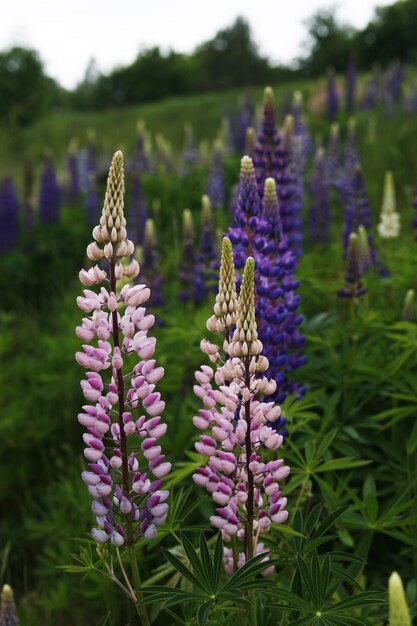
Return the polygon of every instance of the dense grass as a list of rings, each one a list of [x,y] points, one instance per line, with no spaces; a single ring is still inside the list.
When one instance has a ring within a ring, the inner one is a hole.
[[[397,568],[407,583],[410,602],[416,604],[417,550],[417,517],[415,507],[417,484],[417,377],[417,324],[399,322],[406,290],[417,287],[417,248],[411,228],[413,187],[417,181],[417,116],[406,117],[398,110],[393,118],[385,118],[382,111],[358,114],[358,132],[365,175],[375,222],[379,211],[384,171],[393,169],[404,233],[390,244],[377,239],[380,257],[392,274],[387,280],[373,273],[365,279],[370,293],[358,308],[337,299],[336,292],[343,282],[344,268],[341,241],[342,209],[333,202],[332,245],[320,250],[306,243],[297,276],[300,282],[308,364],[298,373],[309,389],[305,401],[294,405],[290,399],[284,408],[289,420],[290,435],[283,451],[293,470],[286,489],[291,517],[299,506],[305,517],[319,501],[327,513],[347,504],[351,509],[337,522],[326,550],[343,551],[362,557],[364,565],[346,565],[346,571],[368,589],[385,589],[389,573]],[[1,314],[0,319],[1,392],[0,445],[0,496],[2,504],[0,550],[9,550],[4,575],[16,588],[24,626],[81,624],[94,626],[110,610],[112,626],[128,623],[131,611],[117,591],[95,574],[85,581],[56,569],[71,560],[69,553],[79,551],[77,537],[86,538],[92,521],[88,495],[78,475],[83,465],[81,430],[75,418],[83,401],[79,387],[80,371],[72,356],[80,344],[73,330],[82,317],[74,302],[81,289],[76,276],[83,263],[89,234],[81,204],[65,208],[60,226],[36,228],[23,236],[16,251],[0,259]],[[166,323],[157,329],[157,359],[167,370],[161,385],[169,428],[165,451],[176,463],[175,485],[190,485],[191,466],[182,465],[190,456],[196,434],[191,419],[199,405],[192,393],[193,370],[204,360],[198,348],[212,302],[196,307],[178,302],[177,268],[181,252],[180,215],[187,206],[197,215],[206,179],[206,169],[201,169],[181,182],[176,177],[144,176],[145,193],[150,206],[156,198],[162,203],[156,221],[166,306],[157,313]],[[143,118],[151,132],[161,132],[177,146],[181,146],[184,122],[192,122],[198,138],[212,139],[219,130],[225,106],[235,106],[238,94],[232,92],[170,101],[123,111],[112,111],[96,115],[55,115],[9,138],[0,155],[1,168],[17,171],[24,156],[39,159],[47,145],[61,158],[72,136],[84,138],[88,128],[95,127],[100,147],[111,152],[120,146],[132,150],[136,119]],[[348,456],[353,462],[336,463],[334,471],[315,471],[312,461],[324,437],[335,428],[335,435],[323,457],[326,462]],[[144,549],[139,556],[148,577],[162,563],[158,549],[151,553]],[[206,527],[212,504],[206,497],[188,519]],[[328,137],[328,123],[320,116],[310,116],[309,123],[313,137]],[[230,158],[226,165],[229,191],[238,178],[238,158]],[[371,625],[384,624],[384,612],[361,616]],[[214,217],[220,230],[228,224],[228,209]],[[288,88],[279,86],[277,99],[280,104]],[[307,95],[321,86],[301,85]],[[336,593],[351,589],[346,581]],[[260,100],[259,89],[247,90]],[[341,117],[343,133],[347,121]]]

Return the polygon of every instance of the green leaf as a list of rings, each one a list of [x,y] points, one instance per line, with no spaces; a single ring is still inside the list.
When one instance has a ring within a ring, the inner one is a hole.
[[[352,469],[364,466],[373,462],[369,460],[365,460],[355,459],[351,457],[341,457],[339,458],[330,460],[320,465],[314,469],[314,473],[319,472],[332,471],[342,469]]]
[[[321,442],[318,447],[315,455],[318,461],[322,457],[329,447],[333,441],[337,433],[337,429],[336,428],[332,430],[321,440]]]
[[[301,576],[301,579],[304,585],[305,586],[310,597],[313,602],[315,601],[315,590],[310,572],[304,559],[299,555],[297,555],[297,564],[299,572]]]
[[[181,534],[181,541],[184,548],[185,553],[192,567],[194,575],[198,579],[200,587],[205,590],[207,594],[210,594],[211,588],[210,581],[207,575],[206,569],[198,557],[197,553],[192,544],[185,534]]]
[[[407,454],[411,455],[412,454],[417,450],[417,421],[416,421],[409,437],[406,444]]]
[[[266,590],[266,594],[270,595],[275,596],[280,600],[285,602],[287,604],[283,605],[281,601],[278,606],[287,606],[293,609],[297,609],[301,611],[311,611],[312,607],[302,598],[296,594],[292,592],[285,589],[274,589],[272,590]]]
[[[188,580],[193,584],[200,588],[204,589],[200,583],[199,579],[182,563],[182,561],[169,551],[162,548],[162,552],[165,557],[174,567],[178,571]]]
[[[206,626],[207,620],[210,612],[214,603],[214,600],[210,600],[200,606],[197,612],[197,616],[198,626]]]
[[[265,563],[265,554],[258,554],[245,563],[228,581],[221,590],[221,592],[235,589],[239,589],[240,585],[252,578],[275,562],[270,560]]]
[[[204,570],[205,576],[209,582],[210,594],[216,593],[217,589],[215,587],[215,577],[212,558],[209,551],[208,546],[205,535],[201,532],[199,546],[200,544],[200,555],[202,566]]]
[[[223,573],[223,542],[221,532],[218,532],[218,534],[215,547],[214,556],[213,570],[214,576],[214,589],[217,591],[222,573]]]
[[[305,523],[304,530],[305,528],[305,534],[309,536],[312,532],[320,516],[321,512],[321,508],[322,508],[320,504],[317,504],[312,510],[309,515]]]
[[[343,611],[354,608],[360,608],[368,606],[373,606],[382,605],[387,603],[386,595],[379,592],[367,591],[369,592],[360,592],[342,600],[333,605],[328,611],[333,613]]]
[[[182,603],[195,601],[196,602],[204,602],[206,598],[204,595],[187,591],[173,587],[155,585],[147,587],[145,586],[141,587],[141,591],[145,596],[140,603],[144,605],[161,603],[167,606],[171,606]]]
[[[337,509],[328,515],[325,520],[321,523],[315,532],[313,537],[319,537],[325,534],[341,516],[343,516],[346,511],[351,507],[347,506],[344,506]]]

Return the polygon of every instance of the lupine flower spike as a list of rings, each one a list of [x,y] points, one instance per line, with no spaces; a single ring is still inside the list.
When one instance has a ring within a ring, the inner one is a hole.
[[[359,254],[360,270],[363,275],[370,269],[372,265],[372,261],[371,252],[369,245],[369,239],[368,234],[364,226],[360,225],[358,228],[358,238]]]
[[[136,277],[135,282],[139,283],[143,279],[150,288],[151,292],[148,304],[153,307],[163,306],[164,302],[162,291],[162,276],[159,267],[159,257],[157,249],[157,245],[154,219],[148,218],[145,223],[143,242],[143,246],[137,249],[136,259],[142,264],[143,268],[142,277]]]
[[[17,617],[13,591],[9,584],[5,584],[2,589],[1,595],[0,612],[0,626],[19,626],[19,621]]]
[[[155,387],[164,374],[163,368],[157,366],[153,357],[156,341],[147,335],[154,322],[154,316],[147,314],[144,304],[150,297],[150,290],[144,284],[119,286],[119,281],[137,277],[140,268],[136,260],[123,264],[134,252],[134,245],[126,236],[126,221],[124,215],[124,187],[123,156],[120,151],[114,155],[109,172],[103,210],[99,225],[93,229],[94,242],[87,247],[87,255],[96,265],[80,272],[80,280],[87,287],[76,302],[85,315],[76,335],[85,342],[83,350],[76,353],[76,361],[87,370],[86,377],[81,383],[82,391],[87,401],[77,419],[87,430],[83,437],[86,446],[84,454],[88,462],[88,469],[81,474],[93,499],[92,511],[96,518],[96,526],[92,531],[92,538],[101,544],[110,541],[115,547],[125,544],[130,548],[141,536],[151,540],[156,535],[157,527],[166,520],[168,491],[162,489],[162,479],[169,473],[171,465],[163,455],[159,440],[165,433],[167,428],[160,417],[165,405]],[[108,283],[97,292],[90,288],[103,282]],[[106,271],[101,267],[107,263]]]
[[[39,212],[40,220],[45,224],[58,223],[60,218],[61,200],[61,193],[56,176],[51,156],[47,155],[45,159],[44,167],[42,171],[39,200]]]
[[[324,149],[320,147],[317,149],[313,164],[313,168],[310,180],[311,201],[308,218],[309,232],[310,239],[312,243],[327,244],[330,238],[331,219],[329,189],[326,180],[326,163]]]
[[[269,366],[267,358],[262,355],[262,344],[258,337],[254,301],[254,259],[248,258],[246,262],[239,297],[237,301],[232,247],[229,238],[223,238],[219,287],[213,314],[206,324],[210,331],[220,333],[223,339],[222,348],[206,340],[202,340],[201,347],[218,369],[203,365],[196,375],[195,393],[204,402],[204,407],[193,420],[195,427],[206,432],[195,445],[197,451],[208,458],[207,466],[199,468],[193,478],[196,484],[206,487],[218,507],[210,520],[214,527],[221,529],[224,540],[235,545],[239,541],[240,549],[224,548],[225,570],[231,574],[256,554],[265,553],[266,563],[269,551],[258,538],[268,532],[272,523],[283,523],[287,519],[286,500],[282,495],[278,483],[290,473],[282,458],[264,462],[261,457],[268,450],[276,451],[282,444],[283,438],[270,424],[280,416],[280,407],[262,399],[275,391],[276,383],[263,375]],[[273,567],[266,567],[264,574],[272,573]]]
[[[411,620],[404,592],[403,584],[401,578],[397,572],[393,572],[389,579],[389,626],[412,626]]]
[[[7,177],[0,183],[0,254],[6,253],[12,251],[17,243],[19,228],[19,203],[15,187],[11,177]]]
[[[393,175],[391,171],[387,171],[385,175],[382,205],[380,216],[380,222],[378,225],[378,233],[383,238],[397,238],[400,233],[400,216],[396,209],[396,199]]]
[[[402,314],[402,320],[406,321],[415,322],[416,320],[416,312],[415,293],[415,289],[409,289],[406,294]]]
[[[179,268],[179,279],[180,285],[179,298],[183,301],[189,301],[193,300],[195,273],[195,238],[193,218],[192,213],[188,208],[183,211],[182,226],[182,256]]]
[[[358,235],[355,233],[351,233],[349,239],[346,265],[345,288],[339,290],[338,293],[339,297],[354,298],[354,299],[359,298],[366,294],[367,290],[363,285],[361,281],[362,277],[360,249]]]

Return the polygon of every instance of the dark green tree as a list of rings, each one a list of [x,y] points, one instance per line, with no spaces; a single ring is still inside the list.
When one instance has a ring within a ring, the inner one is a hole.
[[[306,22],[308,30],[308,39],[306,43],[307,50],[307,54],[304,58],[300,60],[300,66],[305,74],[314,76],[323,74],[330,65],[338,72],[344,72],[348,62],[352,48],[355,31],[349,26],[339,23],[336,18],[334,9],[321,10],[312,15]]]
[[[249,25],[243,18],[239,17],[231,26],[218,32],[213,39],[202,44],[196,51],[196,57],[201,69],[201,75],[206,87],[213,89],[223,89],[252,84],[266,83],[270,78],[271,72],[268,60],[260,56],[257,46],[253,41]]]
[[[62,92],[54,81],[45,75],[42,62],[35,51],[19,47],[15,47],[0,53],[0,83],[1,87],[0,110],[0,121],[12,126],[30,123],[40,115],[46,111],[49,106],[59,103]]]

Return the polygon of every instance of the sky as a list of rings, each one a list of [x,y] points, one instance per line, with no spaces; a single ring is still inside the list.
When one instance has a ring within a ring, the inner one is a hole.
[[[359,28],[365,26],[372,16],[376,6],[391,4],[394,0],[344,0],[337,3],[324,0],[18,0],[7,2],[3,0],[2,15],[0,22],[0,49],[21,45],[33,48],[39,52],[47,74],[58,80],[64,87],[73,88],[84,76],[89,61],[94,58],[100,71],[107,72],[117,66],[131,63],[142,49],[157,45],[166,50],[173,49],[179,52],[190,52],[200,43],[213,37],[217,31],[231,24],[239,14],[250,22],[254,38],[261,53],[275,62],[289,63],[296,57],[303,54],[303,45],[306,40],[306,28],[303,22],[320,8],[336,7],[336,14],[340,20]]]

